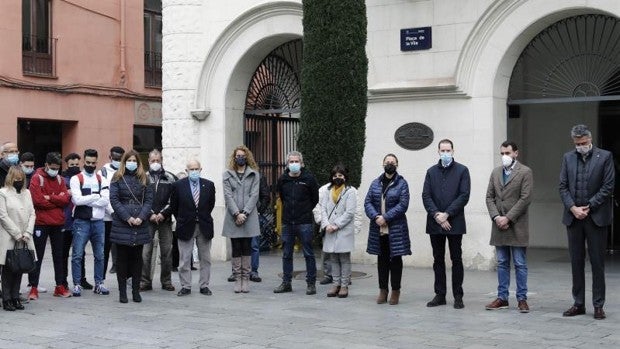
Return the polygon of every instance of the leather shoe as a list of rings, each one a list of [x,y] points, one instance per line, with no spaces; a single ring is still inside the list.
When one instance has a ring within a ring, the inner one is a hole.
[[[204,295],[210,296],[212,295],[212,291],[207,287],[203,287],[205,288],[200,288],[200,293]]]
[[[463,309],[464,307],[464,305],[462,297],[455,297],[454,306],[453,304],[454,309]]]
[[[261,282],[262,280],[262,278],[257,275],[259,274],[251,274],[249,279],[251,280],[249,281],[256,282]]]
[[[228,282],[235,282],[236,280],[236,276],[233,274],[231,274],[227,279]]]
[[[140,286],[139,290],[142,291],[148,291],[153,290],[153,289],[152,285],[151,285],[143,284],[145,285],[140,285]]]
[[[602,307],[595,307],[594,310],[594,319],[601,320],[606,318],[606,315]]]
[[[168,291],[175,291],[175,287],[171,284],[166,284],[168,285],[162,285],[162,289]]]
[[[330,276],[324,276],[322,280],[319,283],[322,285],[331,284],[333,282],[333,278]]]
[[[563,313],[563,316],[568,317],[572,317],[577,315],[581,315],[585,314],[585,307],[583,306],[577,306],[573,305],[567,310]]]
[[[186,296],[191,294],[191,289],[184,288],[180,288],[182,289],[177,293],[177,296]]]
[[[518,301],[518,309],[520,313],[529,313],[530,310],[526,300],[524,299]]]
[[[433,299],[426,304],[427,307],[435,307],[441,305],[446,305],[446,300],[445,296],[439,295],[435,295]]]

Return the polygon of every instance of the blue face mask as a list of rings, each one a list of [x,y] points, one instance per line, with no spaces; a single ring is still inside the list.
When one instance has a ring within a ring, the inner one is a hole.
[[[135,162],[126,162],[125,164],[125,168],[129,171],[135,171],[137,168],[137,163]]]
[[[27,175],[29,175],[34,172],[34,168],[30,167],[28,167],[22,166],[22,168],[23,172]]]
[[[9,154],[7,157],[7,161],[12,165],[16,165],[19,161],[19,155],[17,154]]]
[[[199,180],[200,178],[200,171],[196,170],[191,170],[193,171],[189,171],[188,176],[190,180],[195,182]]]
[[[111,166],[116,169],[118,169],[120,166],[120,161],[118,161],[112,160],[111,162]]]
[[[58,170],[48,169],[47,168],[46,172],[51,178],[52,176],[52,178],[57,176],[58,172]]]
[[[289,163],[288,166],[290,172],[295,173],[299,173],[301,170],[301,164],[299,163]]]
[[[451,153],[447,153],[443,152],[445,153],[440,153],[440,159],[443,166],[447,166],[452,162],[453,158]]]

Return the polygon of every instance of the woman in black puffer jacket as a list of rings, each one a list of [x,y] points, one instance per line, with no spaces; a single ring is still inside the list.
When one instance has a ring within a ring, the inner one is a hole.
[[[153,199],[153,192],[147,181],[147,176],[144,170],[138,153],[134,150],[130,150],[122,157],[120,167],[113,176],[110,186],[110,201],[114,212],[110,240],[117,245],[117,277],[119,288],[119,299],[121,303],[127,303],[126,283],[128,276],[132,278],[132,293],[134,302],[142,302],[139,290],[142,268],[142,253],[143,245],[151,241],[151,235],[149,229],[148,220],[150,216]]]

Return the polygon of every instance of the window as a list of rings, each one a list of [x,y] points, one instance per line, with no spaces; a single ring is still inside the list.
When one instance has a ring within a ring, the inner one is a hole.
[[[161,0],[144,0],[144,45],[145,83],[146,87],[161,87],[162,77],[161,63],[162,59],[162,9]]]
[[[24,74],[32,75],[51,76],[55,76],[55,66],[54,61],[55,41],[51,36],[51,21],[50,0],[22,0],[22,33],[23,37],[22,44],[22,66]]]

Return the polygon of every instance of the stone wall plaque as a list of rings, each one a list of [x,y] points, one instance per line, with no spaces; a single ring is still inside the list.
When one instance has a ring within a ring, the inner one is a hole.
[[[424,124],[416,122],[412,122],[401,126],[395,131],[394,138],[397,144],[403,148],[410,150],[420,150],[425,148],[433,142],[434,136],[432,129]]]

